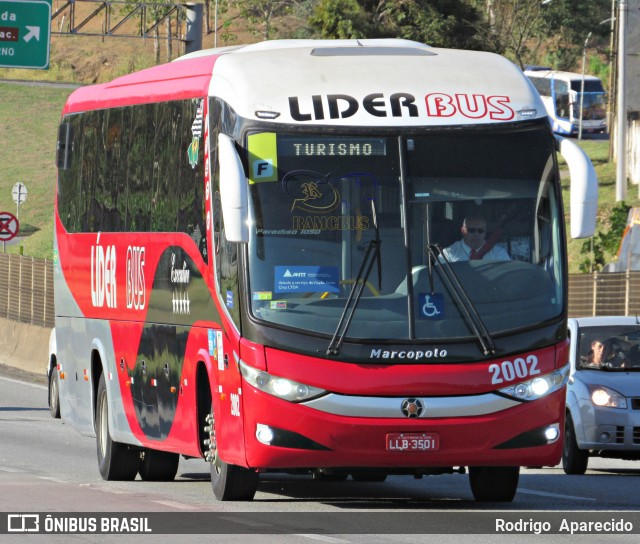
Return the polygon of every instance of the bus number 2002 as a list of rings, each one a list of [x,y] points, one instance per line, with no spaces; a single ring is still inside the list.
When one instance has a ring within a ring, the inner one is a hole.
[[[525,358],[517,358],[513,361],[507,360],[503,361],[500,365],[496,364],[490,365],[488,370],[492,375],[492,384],[499,384],[512,381],[516,379],[522,379],[539,374],[541,370],[537,368],[538,364],[538,358],[534,355],[529,355]]]

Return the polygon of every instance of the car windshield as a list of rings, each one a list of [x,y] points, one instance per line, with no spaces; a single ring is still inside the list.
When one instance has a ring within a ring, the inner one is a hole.
[[[341,327],[346,339],[446,340],[483,336],[530,327],[560,316],[563,308],[563,227],[555,175],[554,144],[547,126],[528,122],[525,128],[506,130],[443,130],[412,135],[387,135],[299,134],[267,132],[249,134],[247,141],[252,217],[248,250],[249,292],[252,315],[259,320],[280,327],[298,329],[331,336]],[[466,233],[484,241],[482,258],[469,260],[469,246],[460,242]],[[355,284],[362,285],[362,292],[349,298]],[[455,243],[449,254],[441,251]],[[348,318],[340,319],[349,306]]]
[[[599,326],[581,327],[579,331],[578,348],[579,360],[576,366],[580,369],[599,370],[603,371],[620,370],[625,371],[629,370],[640,371],[640,324],[632,325]]]

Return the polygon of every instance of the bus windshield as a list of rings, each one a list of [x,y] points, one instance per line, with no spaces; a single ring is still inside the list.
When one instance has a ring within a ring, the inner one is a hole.
[[[579,92],[577,98],[576,116],[580,119],[580,104],[582,104],[582,118],[584,121],[591,120],[600,120],[606,118],[606,110],[605,95],[602,93],[589,93],[585,92],[581,96]]]
[[[252,217],[248,249],[249,291],[252,317],[276,326],[334,335],[355,284],[364,286],[344,334],[346,339],[453,340],[474,337],[474,323],[467,315],[473,311],[490,335],[530,327],[562,315],[563,231],[554,160],[554,142],[546,125],[531,122],[526,128],[493,130],[481,129],[423,132],[410,135],[251,133],[247,139]],[[470,259],[461,240],[470,228],[484,240],[481,258]],[[477,226],[463,229],[464,221]]]

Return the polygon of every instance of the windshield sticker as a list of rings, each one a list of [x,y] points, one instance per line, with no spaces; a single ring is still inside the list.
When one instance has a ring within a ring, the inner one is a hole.
[[[274,292],[279,293],[329,292],[336,293],[339,291],[339,268],[326,266],[275,266],[275,281]]]
[[[420,318],[438,320],[444,318],[444,297],[442,293],[419,293],[419,302],[418,309]]]
[[[266,133],[250,134],[247,141],[249,162],[249,183],[269,182],[278,181],[278,175],[277,144],[276,133]]]
[[[191,130],[192,134],[192,140],[188,148],[187,152],[189,163],[194,170],[198,163],[198,158],[200,143],[200,139],[202,135],[204,100],[201,100],[198,107],[195,118],[192,124]]]
[[[272,300],[272,292],[270,291],[257,291],[252,293],[252,299],[255,301],[261,301]]]
[[[337,187],[347,185],[360,194],[363,202],[375,200],[379,183],[374,175],[366,172],[354,172],[336,176],[330,173],[324,174],[308,170],[296,170],[286,174],[283,178],[281,184],[283,190],[291,202],[292,226],[294,230],[309,234],[320,231],[339,231],[350,230],[363,231],[370,228],[370,219],[360,211],[359,205],[343,197]]]
[[[209,355],[214,357],[217,358],[217,345],[215,333],[215,330],[209,329],[208,330],[208,345]]]
[[[270,304],[270,309],[273,310],[286,310],[287,308],[287,301],[282,300],[278,300],[276,301],[271,301]]]
[[[340,194],[337,189],[329,180],[331,174],[322,174],[317,172],[304,170],[296,170],[286,174],[282,180],[282,187],[285,193],[292,202],[291,211],[299,210],[311,213],[326,214],[333,212],[340,206],[341,200]]]

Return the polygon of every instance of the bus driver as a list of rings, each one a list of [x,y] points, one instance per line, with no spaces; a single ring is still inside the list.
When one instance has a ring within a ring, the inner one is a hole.
[[[466,217],[461,228],[462,239],[454,243],[442,251],[443,256],[450,262],[482,259],[503,261],[511,259],[503,247],[496,245],[494,240],[485,240],[486,232],[486,220],[480,215]]]

